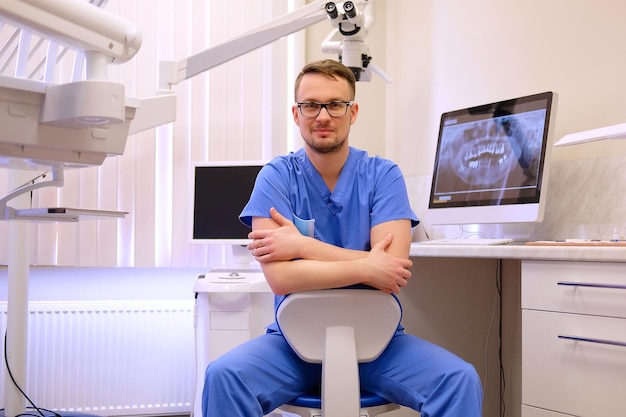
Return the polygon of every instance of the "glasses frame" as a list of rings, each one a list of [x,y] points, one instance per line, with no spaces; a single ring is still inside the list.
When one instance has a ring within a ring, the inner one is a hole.
[[[346,115],[350,106],[352,106],[354,102],[352,101],[346,101],[336,100],[331,102],[321,103],[312,101],[308,102],[297,102],[296,104],[299,110],[301,116],[305,118],[314,118],[318,117],[322,110],[322,109],[326,109],[327,112],[330,117],[342,117]],[[341,115],[332,115],[326,106],[330,105],[335,103],[341,103],[346,104],[346,108],[345,112]],[[302,104],[315,104],[320,106],[318,112],[314,115],[307,115],[303,114],[302,109]]]

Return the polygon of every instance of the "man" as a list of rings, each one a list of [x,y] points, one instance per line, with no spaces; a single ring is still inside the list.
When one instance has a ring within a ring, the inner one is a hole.
[[[305,142],[304,149],[270,161],[260,172],[249,202],[241,214],[241,220],[252,227],[249,248],[260,264],[267,281],[277,297],[276,306],[286,294],[300,291],[364,285],[390,293],[398,293],[411,277],[409,254],[412,227],[419,223],[409,204],[403,176],[396,164],[348,146],[349,128],[357,119],[358,104],[354,102],[356,79],[348,68],[333,60],[323,60],[306,65],[296,79],[293,117]],[[362,388],[388,400],[420,411],[423,417],[465,416],[481,416],[482,396],[480,381],[473,367],[444,349],[404,332],[401,326],[382,355],[371,363],[359,364]],[[321,377],[320,365],[304,362],[292,351],[274,323],[269,326],[266,334],[237,347],[210,364],[206,372],[202,408],[204,417],[261,417],[297,396],[319,385]]]

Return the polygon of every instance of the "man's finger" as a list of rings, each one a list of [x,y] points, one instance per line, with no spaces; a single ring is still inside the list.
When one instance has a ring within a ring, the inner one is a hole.
[[[286,226],[291,224],[292,223],[279,212],[274,208],[272,207],[270,210],[270,215],[272,219],[277,222],[279,226]]]
[[[384,251],[391,243],[393,239],[393,235],[389,232],[388,234],[384,236],[384,238],[371,248],[373,249],[371,250],[379,249]]]

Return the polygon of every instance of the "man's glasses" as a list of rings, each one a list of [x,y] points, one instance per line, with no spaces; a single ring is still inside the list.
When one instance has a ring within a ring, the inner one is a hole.
[[[323,108],[325,108],[329,115],[333,117],[342,117],[347,113],[348,107],[354,103],[351,101],[334,101],[326,103],[310,102],[300,102],[296,103],[302,116],[308,118],[312,118],[318,116]]]

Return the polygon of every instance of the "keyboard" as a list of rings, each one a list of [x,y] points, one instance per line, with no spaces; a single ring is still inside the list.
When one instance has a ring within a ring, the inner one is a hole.
[[[482,246],[485,245],[497,245],[508,244],[513,242],[513,240],[508,238],[457,238],[455,239],[436,239],[418,242],[416,242],[420,245],[469,245],[473,246],[478,245]]]

